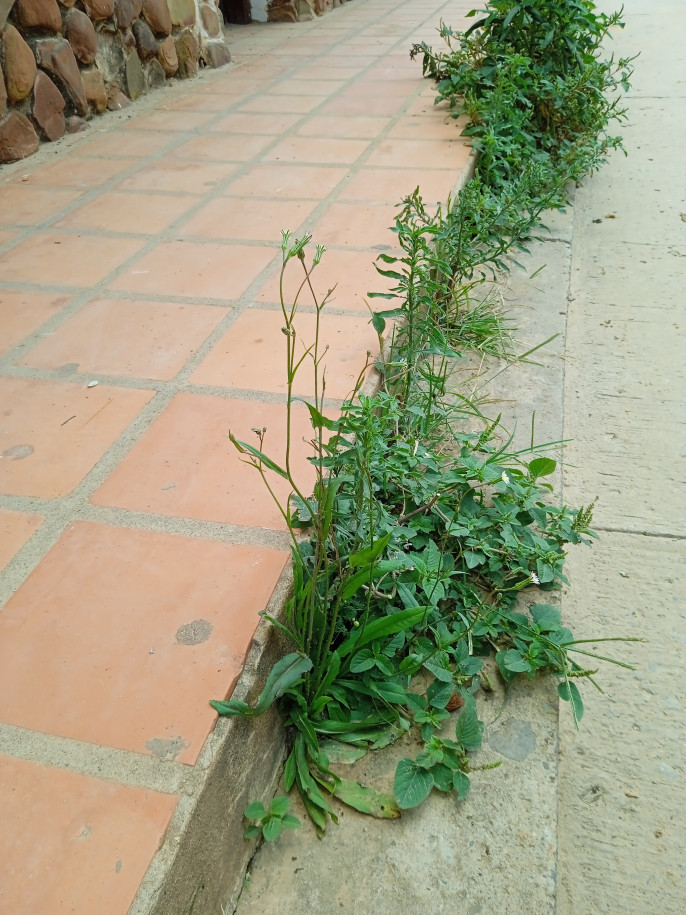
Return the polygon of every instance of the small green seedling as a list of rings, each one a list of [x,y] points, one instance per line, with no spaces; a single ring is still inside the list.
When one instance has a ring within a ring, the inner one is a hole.
[[[244,832],[244,838],[249,839],[257,838],[261,834],[265,841],[269,842],[277,840],[284,829],[295,829],[300,827],[301,823],[297,817],[289,813],[290,799],[284,796],[277,796],[271,802],[267,811],[261,802],[254,802],[244,809],[244,818],[250,822]]]

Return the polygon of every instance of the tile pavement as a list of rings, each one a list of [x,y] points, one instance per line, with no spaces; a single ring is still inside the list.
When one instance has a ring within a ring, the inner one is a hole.
[[[16,914],[127,913],[175,814],[176,802],[216,721],[207,700],[232,693],[258,621],[283,571],[288,555],[282,520],[254,474],[239,461],[228,440],[228,430],[248,438],[252,427],[267,426],[269,449],[276,454],[283,448],[284,422],[278,293],[281,228],[309,232],[329,249],[314,279],[320,297],[336,284],[324,319],[330,410],[347,394],[375,343],[364,299],[369,289],[381,289],[372,259],[395,244],[390,231],[395,203],[418,184],[429,201],[445,201],[466,169],[469,153],[456,124],[432,104],[432,91],[406,53],[412,41],[433,39],[440,17],[456,25],[471,4],[458,0],[355,0],[321,20],[299,25],[233,27],[228,33],[235,64],[154,94],[123,112],[93,121],[88,132],[65,140],[0,173],[0,808],[5,826],[0,837],[0,909]],[[296,461],[308,486],[305,410],[296,411]],[[312,303],[303,303],[303,335],[312,330]],[[299,282],[291,274],[285,284],[289,294]]]

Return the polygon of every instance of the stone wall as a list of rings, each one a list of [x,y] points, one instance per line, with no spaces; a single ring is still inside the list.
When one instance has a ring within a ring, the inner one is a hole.
[[[324,14],[348,1],[349,0],[266,0],[266,4],[263,0],[261,6],[266,6],[267,21],[305,21]]]
[[[169,77],[186,78],[196,75],[199,66],[220,67],[229,61],[218,0],[23,0],[0,0],[0,163],[24,158],[36,152],[41,141],[55,141],[66,133],[82,130],[91,116],[123,107],[146,91],[162,86]]]

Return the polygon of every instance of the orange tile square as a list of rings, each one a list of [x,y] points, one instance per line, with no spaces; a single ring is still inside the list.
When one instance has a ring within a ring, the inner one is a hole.
[[[298,78],[308,81],[317,82],[324,82],[329,80],[336,81],[345,81],[358,76],[360,72],[360,68],[355,66],[346,66],[329,67],[328,65],[314,64],[300,68],[297,73]]]
[[[329,80],[318,83],[297,77],[282,80],[270,88],[270,94],[275,95],[298,96],[306,96],[311,97],[316,96],[325,97],[334,94],[344,84],[343,80],[333,81]]]
[[[371,249],[377,251],[397,247],[397,238],[388,227],[394,224],[395,214],[394,206],[384,203],[352,203],[342,202],[332,204],[312,230],[313,241],[321,244],[337,246],[348,246]]]
[[[100,385],[90,389],[80,384],[9,377],[0,377],[0,414],[3,418],[0,434],[0,493],[50,498],[66,495],[77,485],[152,397],[153,392]]]
[[[305,114],[310,112],[321,103],[322,98],[316,95],[312,97],[304,96],[287,96],[265,93],[241,105],[240,110],[244,112],[269,113],[288,113]]]
[[[123,913],[128,911],[149,864],[164,836],[177,802],[177,797],[137,788],[133,788],[60,769],[2,756],[0,760],[0,801],[5,827],[0,835],[0,852],[3,862],[3,880],[0,889],[0,907],[13,915],[67,915],[92,915],[96,913]]]
[[[344,138],[373,139],[379,135],[386,127],[390,123],[390,119],[379,117],[360,117],[347,118],[331,117],[311,117],[297,131],[298,136],[325,138],[329,137]]]
[[[205,162],[200,163],[181,160],[171,161],[166,159],[145,166],[123,181],[119,186],[122,190],[149,191],[162,191],[203,195],[209,193],[212,188],[226,180],[240,167],[236,164],[229,164]]]
[[[280,161],[290,163],[333,164],[353,164],[369,148],[369,142],[365,140],[326,138],[292,137],[294,138],[284,139],[262,157],[264,161]]]
[[[164,230],[185,212],[197,204],[193,198],[175,195],[156,195],[141,193],[106,192],[76,209],[55,225],[60,228],[73,228],[134,234],[156,234]]]
[[[461,133],[466,125],[467,120],[464,116],[457,119],[451,117],[444,112],[439,112],[442,116],[428,119],[422,115],[408,116],[400,119],[398,123],[392,127],[388,134],[388,139],[451,140],[458,140],[463,143],[468,142],[465,138],[461,138]]]
[[[425,203],[432,206],[438,203],[446,203],[448,197],[453,191],[458,173],[445,169],[422,169],[362,168],[353,175],[341,188],[337,198],[341,201],[354,200],[360,201],[398,203],[418,186]]]
[[[177,139],[167,133],[157,133],[141,131],[137,132],[122,130],[123,122],[114,127],[102,132],[97,136],[86,140],[76,148],[75,153],[80,157],[101,157],[104,161],[112,157],[115,163],[121,161],[127,163],[126,168],[135,163],[135,158],[128,159],[125,157],[143,157],[155,154]],[[102,168],[102,160],[97,164],[93,164],[93,169]],[[83,165],[79,161],[78,168],[83,169]],[[71,156],[68,161],[73,162]]]
[[[45,232],[36,232],[33,237],[0,256],[0,281],[78,287],[89,287],[99,282],[124,262],[143,246],[144,240],[127,238],[113,238],[103,239],[86,235]]]
[[[241,388],[280,393],[287,392],[285,350],[286,339],[282,331],[284,320],[280,310],[271,311],[251,309],[242,313],[189,379],[194,383]],[[350,394],[366,361],[368,351],[378,353],[378,338],[367,318],[334,315],[324,312],[321,317],[320,332],[320,355],[329,347],[322,363],[326,373],[326,397],[343,399]],[[315,314],[301,312],[296,319],[297,344],[296,352],[298,359],[315,340]],[[314,391],[314,377],[311,359],[306,358],[295,379],[294,392],[301,396],[312,396]]]
[[[278,135],[290,129],[301,117],[296,114],[263,114],[239,111],[231,113],[214,124],[211,129],[211,133],[251,134]]]
[[[191,298],[230,299],[239,298],[277,254],[276,248],[256,246],[224,245],[183,241],[161,243],[131,267],[113,283],[113,288],[145,294],[184,296]]]
[[[236,545],[77,521],[63,535],[6,605],[0,618],[0,721],[91,743],[194,763],[217,717],[208,700],[229,695],[240,673],[256,627],[288,557],[288,552],[264,547]]]
[[[7,185],[0,185],[0,224],[26,226],[39,225],[81,196],[83,192],[75,189],[54,188],[49,189],[26,182],[17,182]]]
[[[0,355],[10,350],[25,337],[32,333],[61,310],[69,300],[66,296],[30,291],[12,291],[0,289]]]
[[[255,240],[280,244],[282,229],[295,231],[310,214],[316,206],[316,202],[305,202],[293,200],[273,200],[241,199],[230,197],[221,197],[210,202],[176,230],[180,237],[193,237]]]
[[[121,127],[125,130],[184,132],[192,132],[200,129],[212,119],[213,114],[196,111],[176,111],[159,110],[155,111],[148,111],[125,122]]]
[[[285,527],[282,517],[256,471],[244,464],[228,437],[230,430],[239,439],[258,446],[253,428],[268,427],[265,449],[277,463],[282,464],[285,456],[285,405],[257,401],[183,393],[177,396],[137,443],[120,465],[92,497],[93,503],[167,515],[281,530]],[[307,411],[299,406],[294,412],[293,452],[292,465],[300,486],[310,492],[314,482],[313,469],[306,459],[312,451],[303,441],[312,434]],[[291,490],[285,480],[276,477],[271,483],[280,498],[286,500]]]
[[[370,155],[366,164],[371,167],[382,166],[401,168],[442,168],[451,169],[457,174],[465,167],[471,149],[460,139],[446,140],[414,139],[390,139],[382,142]]]
[[[255,165],[227,186],[223,193],[230,196],[242,196],[275,198],[324,199],[344,179],[348,172],[346,168],[303,165],[279,164]]]
[[[173,161],[180,159],[193,159],[201,161],[240,162],[249,161],[256,157],[273,141],[273,137],[267,136],[222,134],[195,137],[178,147],[168,154],[167,159]]]
[[[164,107],[170,110],[179,111],[191,110],[196,111],[218,112],[229,109],[243,93],[238,89],[235,93],[236,99],[232,98],[230,93],[216,93],[208,94],[196,86],[192,91],[170,102],[165,103]]]
[[[0,570],[2,570],[31,537],[42,523],[43,517],[39,515],[16,511],[0,509]]]
[[[50,165],[41,165],[30,173],[29,184],[58,187],[70,187],[87,189],[101,185],[130,168],[137,160],[132,157],[137,153],[128,143],[126,152],[118,156],[116,134],[108,133],[95,148],[98,150],[97,154],[109,157],[96,160],[80,157],[84,155],[90,155],[90,149],[86,154],[86,147],[78,146],[68,158],[62,158]]]
[[[391,281],[379,275],[374,266],[375,256],[370,250],[363,252],[332,249],[326,251],[320,263],[312,273],[311,282],[320,303],[329,291],[333,291],[327,302],[331,308],[360,311],[369,316],[365,300],[370,292],[387,292]],[[291,264],[284,275],[284,289],[286,304],[292,303],[302,280],[302,269],[298,269],[298,265]],[[279,289],[279,270],[275,270],[256,296],[256,301],[280,304]],[[299,300],[303,305],[313,305],[311,295],[304,290]],[[386,306],[378,300],[368,299],[373,310],[383,310]]]
[[[54,369],[69,365],[75,371],[96,376],[100,374],[161,380],[173,378],[226,314],[224,309],[209,306],[110,299],[97,299],[87,305],[54,332],[43,339],[26,354],[19,364]]]
[[[370,94],[356,87],[352,90],[348,89],[333,99],[326,101],[319,111],[318,115],[343,117],[352,116],[376,116],[391,117],[397,114],[406,101],[405,97],[399,95],[385,96]]]

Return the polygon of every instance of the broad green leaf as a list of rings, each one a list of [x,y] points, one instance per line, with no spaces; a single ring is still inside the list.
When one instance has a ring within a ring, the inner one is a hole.
[[[436,661],[435,659],[428,659],[423,664],[424,668],[434,675],[436,679],[444,683],[452,683],[453,679],[453,675],[452,671]]]
[[[430,771],[418,766],[414,760],[404,759],[399,762],[395,773],[393,790],[398,806],[402,809],[411,809],[422,803],[429,795],[433,787],[433,778]]]
[[[375,659],[374,655],[370,649],[362,649],[354,655],[350,663],[350,672],[357,673],[372,669],[375,665]]]
[[[577,723],[582,719],[584,711],[583,702],[578,688],[574,682],[570,681],[566,681],[558,684],[558,693],[561,699],[571,702],[574,716]]]
[[[269,814],[282,817],[288,812],[290,805],[290,798],[283,796],[277,796],[272,799],[269,808]]]
[[[383,317],[378,313],[373,313],[371,320],[372,325],[377,334],[383,334],[386,326],[386,323]]]
[[[278,698],[312,668],[312,660],[301,653],[294,652],[289,654],[275,664],[267,679],[264,689],[260,695],[253,711],[254,716],[264,713],[271,705]]]
[[[261,827],[253,824],[249,826],[245,829],[243,834],[245,839],[251,839],[256,838],[260,836],[262,831]]]
[[[299,818],[291,814],[286,814],[282,819],[282,823],[283,827],[289,829],[293,829],[300,828],[301,824]]]
[[[348,562],[350,567],[359,567],[368,566],[376,560],[376,559],[387,547],[391,537],[391,531],[381,538],[380,538],[367,547],[350,556]]]
[[[530,477],[533,480],[550,475],[555,471],[557,465],[555,460],[544,457],[533,459],[528,465],[528,469]]]
[[[549,605],[542,604],[540,605],[535,605],[530,608],[530,612],[533,620],[541,631],[551,631],[558,630],[561,625],[561,615],[559,609]]]
[[[401,815],[397,804],[392,796],[379,792],[372,788],[365,787],[352,780],[341,779],[333,788],[333,795],[349,806],[362,813],[378,818],[397,818]]]
[[[253,710],[244,702],[240,700],[232,700],[222,701],[210,700],[210,704],[220,715],[229,716],[238,716],[249,717],[254,714]]]
[[[434,785],[437,789],[444,792],[448,792],[452,790],[454,785],[453,771],[444,764],[440,763],[433,766],[430,770]]]
[[[417,607],[411,609],[397,612],[367,624],[365,628],[351,635],[337,650],[342,659],[357,649],[376,640],[383,639],[402,630],[410,630],[422,620],[426,612],[426,607]]]
[[[254,802],[244,809],[243,815],[246,819],[257,820],[263,819],[267,813],[264,806],[261,802]]]
[[[467,775],[460,771],[453,771],[453,787],[459,799],[464,799],[468,794],[470,786],[470,781]]]
[[[511,649],[506,651],[498,652],[497,659],[500,666],[513,673],[519,673],[531,671],[531,666],[521,655],[516,649]]]
[[[274,841],[281,835],[282,829],[282,825],[279,818],[269,818],[263,827],[263,834],[265,841],[269,842]]]
[[[366,755],[365,749],[347,745],[335,740],[326,740],[321,742],[321,749],[326,755],[331,763],[350,765]]]
[[[477,750],[481,745],[483,736],[484,724],[478,717],[474,696],[466,695],[463,709],[457,721],[456,728],[456,741],[466,750]]]
[[[374,686],[376,694],[390,704],[404,706],[407,694],[405,688],[397,682],[384,680],[375,681]]]

